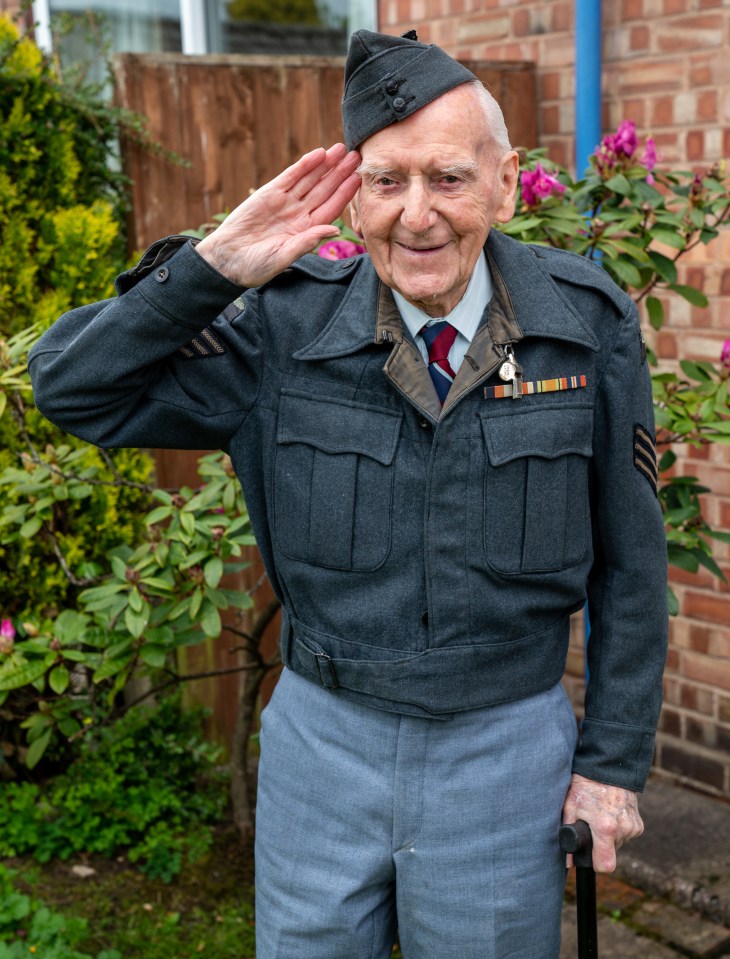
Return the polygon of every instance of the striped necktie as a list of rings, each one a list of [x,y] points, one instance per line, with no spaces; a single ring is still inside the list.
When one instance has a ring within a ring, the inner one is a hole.
[[[423,327],[420,332],[427,347],[429,360],[428,369],[441,404],[443,404],[447,395],[455,374],[448,360],[448,355],[456,337],[458,331],[445,320]]]

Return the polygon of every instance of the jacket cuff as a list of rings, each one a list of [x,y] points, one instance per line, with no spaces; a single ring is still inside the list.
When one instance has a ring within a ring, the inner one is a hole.
[[[117,278],[116,287],[120,295],[133,291],[143,297],[152,308],[176,324],[198,331],[210,323],[243,292],[243,288],[227,279],[195,251],[196,242],[189,237],[173,236],[157,242],[148,249],[135,267]]]
[[[582,721],[581,741],[573,761],[573,772],[592,780],[629,789],[636,792],[643,791],[652,765],[655,735],[654,731],[638,727],[586,718]]]

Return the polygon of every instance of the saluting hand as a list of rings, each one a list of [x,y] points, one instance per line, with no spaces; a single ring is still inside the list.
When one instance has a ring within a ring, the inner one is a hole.
[[[356,150],[348,153],[344,144],[336,144],[327,150],[318,148],[306,154],[269,183],[257,190],[233,211],[219,227],[196,246],[197,252],[222,274],[242,287],[256,287],[266,282],[287,268],[299,257],[313,250],[325,237],[338,235],[331,223],[341,214],[360,186],[360,177],[355,171],[361,159]]]
[[[571,784],[563,807],[563,822],[568,823],[581,819],[587,822],[590,827],[593,839],[593,865],[596,872],[609,873],[616,869],[616,852],[624,842],[642,835],[644,826],[638,809],[637,794],[630,790],[593,781],[573,773]]]

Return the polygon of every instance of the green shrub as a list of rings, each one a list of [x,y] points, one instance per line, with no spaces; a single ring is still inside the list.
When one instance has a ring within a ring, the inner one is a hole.
[[[101,571],[100,561],[115,545],[136,543],[144,532],[143,516],[149,508],[150,457],[137,451],[101,452],[56,430],[35,410],[13,337],[23,333],[23,349],[34,329],[36,336],[66,309],[113,294],[113,279],[126,265],[126,180],[115,161],[118,133],[133,123],[130,117],[106,104],[98,88],[71,85],[58,76],[53,63],[27,38],[21,37],[9,16],[0,14],[0,616],[15,623],[51,621],[62,607],[74,606],[77,594]],[[37,707],[39,689],[10,693],[0,714],[0,742],[13,763],[19,758],[18,727]],[[35,479],[47,468],[56,469],[50,494],[38,510],[40,493]],[[29,523],[13,524],[13,517],[32,509]],[[75,478],[84,482],[72,481],[59,466],[59,460]]]
[[[135,707],[116,723],[83,742],[80,755],[64,773],[53,778],[43,787],[27,782],[11,783],[3,787],[3,801],[0,805],[0,857],[31,855],[42,863],[54,858],[66,859],[77,854],[97,854],[109,857],[124,853],[148,875],[168,881],[178,874],[184,860],[194,861],[204,855],[211,842],[210,826],[225,814],[228,794],[220,772],[215,766],[219,750],[202,740],[200,711],[182,711],[176,698],[170,697],[154,708]]]
[[[92,959],[91,955],[78,951],[76,946],[81,945],[87,936],[87,923],[84,919],[67,918],[51,910],[41,902],[33,899],[29,896],[16,891],[13,881],[14,872],[0,865],[0,959],[26,959],[30,954],[46,959]],[[121,954],[114,950],[106,950],[98,954],[97,959],[121,959]]]

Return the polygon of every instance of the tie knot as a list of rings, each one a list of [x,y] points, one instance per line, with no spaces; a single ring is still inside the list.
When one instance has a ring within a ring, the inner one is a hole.
[[[446,361],[457,334],[457,330],[447,320],[443,320],[423,327],[420,332],[428,350],[429,363],[440,363]]]

